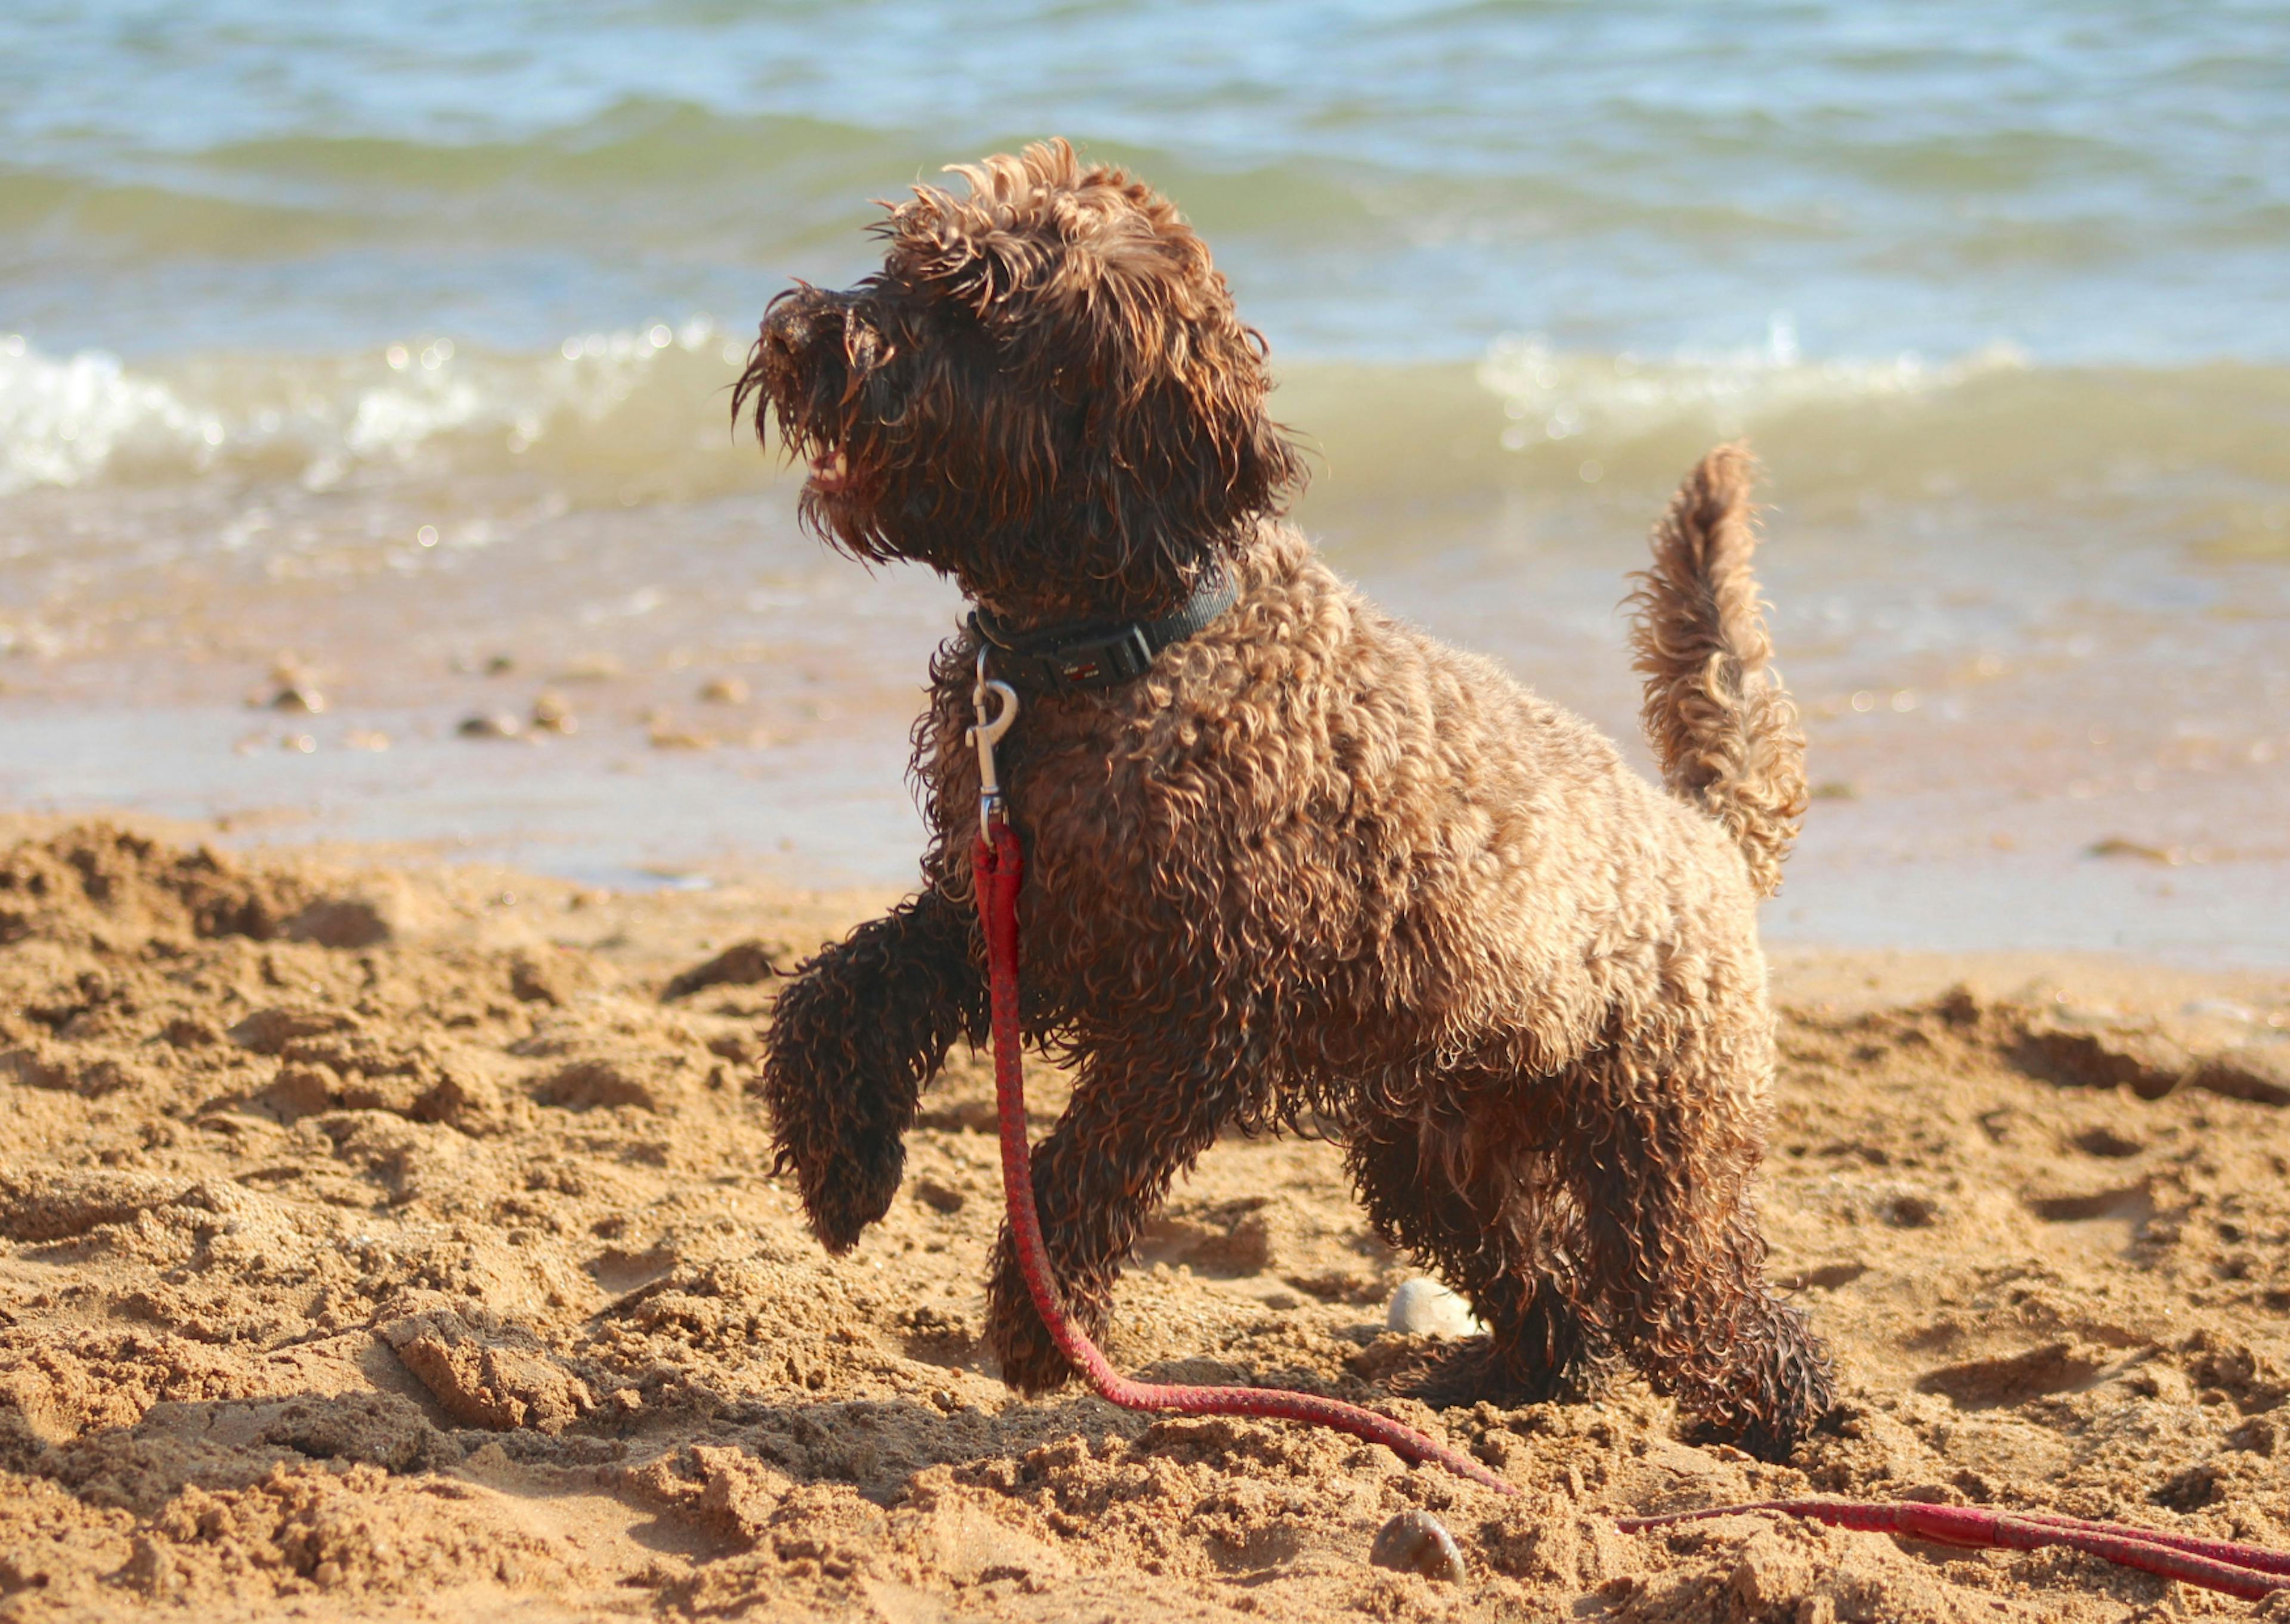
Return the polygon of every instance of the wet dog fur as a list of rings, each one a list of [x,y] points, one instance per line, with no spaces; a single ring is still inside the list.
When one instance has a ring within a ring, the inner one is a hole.
[[[1772,676],[1753,578],[1750,457],[1725,446],[1693,470],[1655,531],[1632,634],[1662,789],[1630,771],[1610,741],[1501,671],[1389,619],[1324,565],[1283,514],[1303,470],[1268,406],[1266,346],[1240,319],[1205,245],[1165,199],[1053,141],[958,170],[965,189],[919,187],[883,221],[884,268],[847,292],[792,288],[769,309],[733,406],[813,461],[802,516],[829,542],[864,560],[919,560],[1016,626],[1170,613],[1210,570],[1229,572],[1239,600],[1205,631],[1161,652],[1144,678],[1107,691],[1030,693],[1000,760],[1029,859],[1021,903],[1024,1034],[1074,1071],[1072,1103],[1032,1157],[1045,1236],[1070,1313],[1101,1335],[1118,1271],[1171,1183],[1227,1128],[1333,1124],[1374,1228],[1464,1295],[1489,1332],[1465,1394],[1518,1402],[1573,1393],[1602,1361],[1623,1357],[1717,1432],[1781,1458],[1830,1404],[1829,1367],[1801,1315],[1771,1292],[1752,1196],[1769,1118],[1774,1049],[1755,906],[1774,889],[1806,801],[1796,712]],[[761,1086],[816,1235],[841,1252],[889,1207],[920,1098],[955,1040],[983,1038],[988,999],[970,874],[977,765],[965,741],[976,644],[965,630],[939,649],[914,750],[931,830],[918,894],[811,960],[778,996]],[[987,1339],[1013,1388],[1038,1393],[1070,1379],[1019,1276],[1005,1232],[993,1263]]]

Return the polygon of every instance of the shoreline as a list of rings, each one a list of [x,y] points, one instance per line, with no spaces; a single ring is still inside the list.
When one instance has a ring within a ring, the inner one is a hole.
[[[1378,1403],[1471,1449],[1527,1491],[1507,1503],[1349,1440],[1257,1421],[1154,1421],[1069,1393],[1021,1401],[1001,1388],[978,1344],[985,1260],[1000,1214],[989,1066],[959,1051],[925,1100],[901,1197],[849,1258],[830,1259],[808,1237],[744,1084],[778,970],[884,899],[747,877],[708,890],[625,893],[480,866],[377,862],[361,848],[217,856],[78,820],[0,820],[0,1620],[127,1618],[164,1601],[228,1618],[517,1616],[1066,1617],[1317,1620],[1349,1607],[1421,1620],[1596,1612],[1652,1623],[1742,1616],[2128,1620],[2163,1599],[2161,1581],[2040,1553],[1941,1556],[1878,1536],[1729,1522],[1650,1540],[1613,1532],[1625,1512],[1809,1492],[1972,1500],[2290,1543],[2290,976],[2162,970],[2105,956],[1774,950],[1782,1060],[1764,1196],[1773,1265],[1833,1349],[1846,1410],[1789,1468],[1697,1443],[1667,1404],[1621,1375],[1581,1404],[1431,1412],[1389,1385],[1436,1346],[1382,1330],[1385,1301],[1414,1271],[1368,1234],[1331,1144],[1228,1138],[1173,1193],[1117,1292],[1116,1362],[1169,1380],[1269,1380]],[[1460,1587],[1370,1567],[1375,1529],[1410,1507],[1437,1515],[1466,1554]],[[1037,1068],[1035,1136],[1062,1103],[1062,1080]],[[2185,1596],[2192,1616],[2242,1616],[2230,1603]]]
[[[196,679],[205,692],[171,700],[96,691],[68,669],[0,689],[0,802],[64,818],[121,811],[204,826],[230,848],[381,844],[438,860],[499,862],[593,885],[633,889],[728,876],[895,890],[909,883],[925,836],[906,778],[912,672],[949,622],[934,584],[908,575],[886,604],[893,644],[869,660],[861,617],[814,628],[815,643],[763,651],[665,645],[623,665],[597,657],[590,676],[562,647],[534,652],[504,638],[503,673],[487,675],[488,660],[424,646],[413,660],[383,652],[372,631],[320,639],[333,657],[316,667],[282,652],[283,681],[245,653]],[[1862,713],[1813,685],[1806,696],[1816,799],[1764,928],[1770,942],[1854,950],[2106,952],[2190,970],[2290,970],[2290,857],[2271,812],[2290,784],[2290,749],[2262,740],[2232,765],[2150,716],[2147,740],[2089,746],[2055,713],[2021,718],[1998,705],[1936,720],[1937,703]],[[1528,684],[1598,724],[1646,772],[1625,664],[1606,634],[1573,629],[1508,661]],[[324,708],[310,714],[268,701],[307,688]],[[1400,597],[1391,609],[1436,627],[1428,607]],[[533,727],[545,705],[565,732]]]

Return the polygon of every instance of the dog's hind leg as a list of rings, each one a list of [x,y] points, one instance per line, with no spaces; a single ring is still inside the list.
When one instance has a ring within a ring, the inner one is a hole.
[[[1605,1049],[1562,1078],[1579,1121],[1565,1140],[1580,1186],[1597,1308],[1617,1348],[1682,1406],[1762,1459],[1783,1460],[1833,1402],[1827,1360],[1800,1312],[1777,1300],[1763,1278],[1766,1248],[1749,1194],[1764,1140],[1756,1094],[1739,1076],[1740,1058],[1689,1033],[1674,1045],[1624,1044]]]
[[[773,1112],[777,1171],[793,1170],[813,1230],[831,1252],[845,1252],[887,1210],[902,1178],[904,1136],[917,1112],[920,1088],[934,1075],[957,1036],[983,1034],[987,989],[973,953],[978,927],[970,908],[932,889],[857,930],[805,964],[775,1002],[760,1088]]]
[[[1053,1132],[1033,1149],[1031,1165],[1043,1234],[1069,1317],[1093,1340],[1100,1339],[1109,1313],[1112,1286],[1148,1219],[1178,1174],[1190,1167],[1244,1102],[1245,1076],[1241,1060],[1221,1045],[1188,1053],[1184,1039],[1094,1053],[1085,1058],[1069,1104]],[[1027,1289],[1005,1224],[995,1251],[989,1290],[988,1344],[999,1357],[1004,1381],[1029,1395],[1057,1388],[1075,1372],[1051,1340]]]
[[[1535,1154],[1518,1150],[1472,1172],[1453,1165],[1458,1157],[1434,1152],[1418,1123],[1381,1113],[1369,1116],[1348,1138],[1347,1165],[1380,1236],[1422,1262],[1466,1299],[1490,1334],[1486,1344],[1461,1348],[1435,1365],[1420,1385],[1420,1396],[1442,1406],[1487,1401],[1513,1404],[1541,1402],[1569,1395],[1581,1384],[1593,1355],[1583,1321],[1557,1280],[1527,1252],[1532,1240],[1545,1252],[1561,1215],[1548,1209],[1561,1192],[1548,1189],[1537,1202],[1517,1159]],[[1429,1136],[1452,1148],[1466,1147],[1460,1123]],[[1541,1211],[1521,1211],[1522,1200]]]

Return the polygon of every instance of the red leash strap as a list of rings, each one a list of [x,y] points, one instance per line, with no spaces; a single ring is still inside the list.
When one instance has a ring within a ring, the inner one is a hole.
[[[1974,1506],[1805,1500],[1760,1502],[1619,1520],[1621,1532],[1633,1532],[1721,1516],[1774,1513],[1858,1531],[1882,1532],[1964,1548],[2030,1549],[2055,1546],[2069,1548],[2127,1567],[2254,1601],[2290,1589],[2290,1556],[2240,1543],[2038,1512],[2006,1512]]]
[[[997,820],[991,846],[982,834],[974,845],[973,880],[989,954],[1000,1141],[1008,1220],[1016,1255],[1034,1304],[1056,1345],[1101,1397],[1122,1408],[1197,1415],[1265,1417],[1325,1426],[1387,1447],[1411,1462],[1431,1462],[1502,1493],[1515,1495],[1521,1491],[1477,1460],[1391,1419],[1357,1406],[1301,1392],[1251,1388],[1149,1384],[1129,1380],[1115,1370],[1100,1348],[1066,1317],[1041,1232],[1031,1175],[1018,1012],[1017,901],[1022,867],[1020,842],[1013,828]]]

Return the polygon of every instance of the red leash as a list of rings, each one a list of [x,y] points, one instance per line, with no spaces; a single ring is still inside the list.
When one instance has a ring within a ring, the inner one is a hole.
[[[1962,1548],[2028,1549],[2063,1546],[2124,1566],[2254,1601],[2290,1588],[2290,1556],[2240,1543],[2037,1512],[2002,1512],[1975,1506],[1804,1500],[1761,1502],[1617,1520],[1621,1532],[1631,1532],[1720,1516],[1770,1512],[1856,1531],[1878,1532]]]
[[[1008,685],[989,680],[982,649],[974,698],[979,719],[972,732],[981,760],[981,832],[973,845],[973,886],[988,949],[1000,1144],[1008,1220],[1016,1256],[1034,1304],[1057,1347],[1108,1402],[1130,1410],[1282,1419],[1325,1426],[1387,1447],[1411,1462],[1432,1462],[1508,1496],[1522,1491],[1478,1461],[1386,1416],[1332,1399],[1280,1389],[1141,1383],[1126,1379],[1065,1315],[1041,1231],[1031,1174],[1019,1022],[1017,904],[1022,869],[1021,843],[1004,816],[993,749],[1015,719],[1018,700]],[[1856,1531],[1880,1532],[1963,1548],[2024,1549],[2063,1546],[2121,1565],[2251,1600],[2290,1589],[2290,1556],[2248,1545],[2035,1512],[2005,1513],[1977,1507],[1804,1500],[1762,1502],[1617,1520],[1621,1532],[1631,1532],[1721,1516],[1768,1511]],[[1001,701],[989,720],[987,696]]]
[[[1357,1406],[1309,1394],[1268,1388],[1150,1384],[1131,1380],[1116,1371],[1101,1349],[1065,1316],[1040,1228],[1030,1169],[1018,1013],[1017,901],[1022,862],[1019,838],[1007,823],[994,820],[992,845],[981,833],[973,848],[973,879],[989,952],[1001,1150],[1008,1220],[1017,1259],[1035,1306],[1056,1345],[1102,1398],[1122,1408],[1189,1414],[1277,1418],[1328,1427],[1388,1447],[1406,1460],[1434,1463],[1502,1493],[1517,1496],[1521,1491],[1477,1460],[1391,1419]]]

